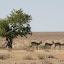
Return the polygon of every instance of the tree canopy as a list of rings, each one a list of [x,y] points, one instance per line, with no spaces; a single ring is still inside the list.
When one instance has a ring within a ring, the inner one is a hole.
[[[11,49],[12,47],[12,42],[13,38],[17,37],[19,34],[22,38],[23,36],[27,37],[27,34],[32,34],[30,24],[28,23],[30,23],[32,19],[31,15],[29,15],[25,13],[24,13],[22,9],[17,10],[13,9],[14,10],[10,12],[12,13],[8,15],[10,16],[8,16],[4,19],[0,19],[0,36],[5,37],[6,37],[7,42],[8,40],[8,45]]]

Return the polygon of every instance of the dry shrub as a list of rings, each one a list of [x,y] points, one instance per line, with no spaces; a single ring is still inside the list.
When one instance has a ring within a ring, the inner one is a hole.
[[[32,45],[24,45],[23,48],[23,50],[26,50],[32,48],[30,46]]]
[[[24,56],[23,59],[26,60],[33,60],[33,57],[30,55],[26,55],[28,56]]]
[[[50,50],[49,49],[45,49],[45,52],[50,52]]]
[[[25,63],[19,63],[22,64],[36,64],[36,62],[32,62],[28,63],[29,62]]]
[[[50,46],[40,45],[39,48],[42,49],[50,49]]]
[[[42,60],[42,64],[54,64],[49,61],[45,60],[44,60],[43,62]]]
[[[0,52],[0,59],[3,60],[10,58],[10,54],[1,54]]]
[[[52,55],[48,55],[48,58],[53,58],[58,59],[56,57]]]
[[[44,49],[44,45],[40,45],[39,48],[40,49]]]
[[[41,54],[38,54],[38,58],[41,60],[44,60],[45,59],[45,55]]]
[[[29,52],[34,52],[34,49],[30,48],[27,48],[26,51]]]
[[[51,64],[53,63],[48,63]]]

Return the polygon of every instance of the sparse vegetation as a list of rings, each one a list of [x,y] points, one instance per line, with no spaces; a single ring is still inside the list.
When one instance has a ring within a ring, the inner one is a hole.
[[[9,59],[10,58],[10,54],[1,54],[0,52],[0,59],[2,60]]]
[[[40,45],[39,48],[42,49],[50,49],[50,46]]]
[[[40,60],[44,60],[45,59],[45,55],[41,54],[38,54],[38,59]]]
[[[32,48],[30,46],[32,45],[24,45],[23,48],[23,50],[26,50]]]
[[[56,57],[52,55],[48,55],[48,58],[53,58],[58,59]]]
[[[14,38],[16,39],[12,42],[16,43],[14,44],[13,45],[15,49],[12,48],[9,52],[7,47],[7,49],[0,49],[0,54],[1,52],[0,57],[0,64],[62,64],[60,63],[64,62],[63,58],[64,60],[64,51],[62,50],[53,50],[48,47],[43,46],[46,44],[44,44],[39,45],[39,50],[35,50],[31,47],[30,43],[31,43],[32,40],[33,42],[33,38],[38,40],[39,42],[40,40],[37,39],[35,35],[33,36],[35,37],[31,36],[33,37],[29,36],[27,40],[25,37],[21,38],[22,37]],[[38,36],[38,38],[42,39],[46,39],[41,41],[44,41],[43,42],[43,44],[45,40],[46,41],[47,36],[46,38],[42,37],[44,36],[40,37],[42,34],[42,32],[40,36],[37,34]],[[3,40],[6,40],[2,38],[1,40],[0,38],[0,44],[2,41],[2,43],[6,42]],[[30,37],[30,41],[29,39]],[[34,41],[36,41],[35,39]],[[64,36],[64,33],[63,34]],[[55,35],[56,37],[56,34]],[[59,37],[60,39],[60,36]]]
[[[32,55],[26,55],[28,56],[24,56],[23,59],[26,60],[33,60],[33,59]]]

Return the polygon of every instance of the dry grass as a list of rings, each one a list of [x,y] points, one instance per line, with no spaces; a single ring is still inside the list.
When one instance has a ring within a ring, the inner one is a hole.
[[[0,52],[0,59],[2,60],[9,59],[10,58],[10,54],[1,54]]]
[[[27,55],[22,58],[25,60],[33,60],[33,59],[32,55]]]
[[[41,54],[38,54],[38,59],[41,60],[45,60],[45,55]]]
[[[40,45],[39,48],[39,50],[32,50],[34,49],[30,48],[31,42],[36,41],[38,42],[42,40],[43,44],[44,44],[46,40],[56,40],[54,41],[59,40],[64,40],[64,32],[35,32],[34,31],[33,36],[29,36],[29,34],[27,39],[23,37],[24,38],[19,37],[15,39],[14,39],[13,43],[13,47],[12,51],[10,51],[6,49],[5,50],[3,49],[0,50],[0,64],[60,64],[64,63],[64,61],[60,62],[57,62],[64,59],[64,50],[60,50],[56,49],[55,50],[47,49],[47,47],[44,51],[43,47],[44,48],[43,46],[45,45]],[[2,43],[6,42],[5,41],[5,38],[1,38],[0,41],[1,46],[0,44],[1,47]]]
[[[15,64],[13,63],[20,64],[24,64],[22,63],[27,64],[52,64],[50,63],[55,64],[59,64],[60,63],[61,64],[61,62],[58,62],[58,60],[63,60],[64,58],[64,51],[62,50],[63,51],[55,50],[51,50],[48,52],[47,52],[44,50],[34,50],[34,53],[30,53],[24,50],[14,50],[10,51],[4,50],[0,50],[1,51],[0,58],[0,64]],[[5,52],[6,52],[6,53],[5,54]],[[3,61],[3,59],[4,59],[4,60]]]
[[[56,58],[56,57],[52,55],[48,55],[48,58]]]

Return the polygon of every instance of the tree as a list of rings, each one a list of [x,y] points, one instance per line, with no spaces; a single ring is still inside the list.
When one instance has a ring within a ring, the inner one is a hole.
[[[28,23],[30,23],[32,19],[31,15],[29,15],[25,13],[24,13],[22,9],[16,10],[14,8],[12,12],[11,10],[11,14],[4,19],[0,19],[0,35],[1,37],[5,37],[6,39],[7,42],[8,40],[7,46],[10,48],[12,48],[12,45],[13,39],[19,35],[22,37],[24,36],[27,37],[27,34],[32,34],[30,24]]]

